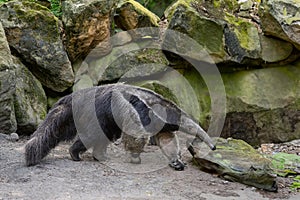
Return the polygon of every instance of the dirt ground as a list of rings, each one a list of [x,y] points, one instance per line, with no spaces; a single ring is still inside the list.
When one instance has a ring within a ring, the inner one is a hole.
[[[228,182],[214,175],[203,172],[191,164],[191,156],[186,149],[182,149],[183,159],[187,164],[185,171],[175,171],[167,166],[167,162],[156,147],[148,146],[142,156],[142,164],[136,165],[123,162],[124,155],[119,146],[111,145],[108,152],[111,157],[110,161],[102,162],[97,162],[93,160],[90,151],[83,155],[83,161],[79,162],[75,162],[71,160],[68,152],[69,143],[62,143],[55,149],[38,165],[31,167],[24,166],[24,152],[23,147],[28,138],[22,138],[18,141],[14,143],[0,138],[0,199],[73,199],[126,199],[130,200],[137,199],[173,199],[217,200],[228,199],[232,200],[239,199],[253,199],[257,200],[264,199],[300,199],[300,194],[289,190],[288,185],[291,179],[277,179],[279,189],[278,193],[268,192],[234,182]]]

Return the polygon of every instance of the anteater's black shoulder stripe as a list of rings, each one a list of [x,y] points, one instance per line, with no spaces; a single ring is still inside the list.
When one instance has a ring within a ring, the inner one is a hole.
[[[114,118],[112,110],[112,104],[111,106],[113,91],[109,89],[111,88],[101,88],[104,90],[100,90],[96,92],[95,99],[96,97],[95,104],[96,113],[98,121],[98,122],[104,133],[108,138],[110,141],[114,141],[120,138],[122,133],[121,129],[115,121]]]
[[[150,108],[140,99],[136,96],[134,95],[130,95],[129,99],[127,99],[129,97],[125,97],[126,95],[124,96],[129,102],[134,108],[137,112],[139,116],[139,118],[143,126],[145,127],[151,123],[151,118],[150,120],[149,114]]]

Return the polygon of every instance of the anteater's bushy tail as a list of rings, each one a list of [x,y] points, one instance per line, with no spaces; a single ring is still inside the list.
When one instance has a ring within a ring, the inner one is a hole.
[[[31,139],[26,143],[25,148],[25,155],[26,165],[29,166],[34,165],[38,163],[49,153],[51,149],[58,145],[59,142],[73,139],[76,135],[76,130],[73,118],[72,107],[72,99],[70,96],[64,98],[54,105],[53,107],[47,115],[45,119],[33,134]]]

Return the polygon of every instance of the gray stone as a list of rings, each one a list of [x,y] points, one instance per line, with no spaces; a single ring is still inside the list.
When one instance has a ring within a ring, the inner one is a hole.
[[[263,35],[262,37],[261,35],[262,56],[262,59],[266,62],[277,62],[282,61],[286,59],[292,54],[293,50],[293,45],[290,43],[280,40],[269,37]]]
[[[221,136],[226,138],[230,137],[243,140],[252,145],[257,146],[263,143],[276,143],[289,141],[295,139],[300,138],[300,93],[299,89],[300,63],[293,65],[288,65],[279,67],[242,71],[231,73],[222,74],[222,76],[226,92],[226,110],[218,110],[227,114]],[[160,78],[158,84],[151,83],[150,88],[158,92],[160,91],[163,96],[170,97],[176,97],[176,102],[188,113],[198,120],[206,131],[212,122],[211,120],[212,112],[210,92],[207,87],[200,74],[195,70],[183,70],[181,79],[176,76],[172,76],[170,71]],[[171,90],[161,90],[158,86],[159,84],[166,87]],[[206,75],[211,77],[212,81],[216,78],[214,75]],[[143,85],[149,85],[150,81],[146,81]],[[184,78],[188,84],[184,85]],[[193,90],[187,90],[190,86]],[[195,98],[191,97],[194,92]],[[168,91],[173,91],[171,95]]]
[[[19,140],[19,135],[16,133],[11,133],[9,137],[9,140],[13,142],[15,142]]]
[[[264,0],[261,5],[260,13],[261,25],[263,30],[265,34],[273,36],[292,43],[300,50],[300,36],[299,38],[300,32],[300,2],[293,0]]]
[[[274,192],[277,191],[277,186],[273,172],[270,166],[271,164],[270,160],[266,158],[260,154],[252,147],[244,141],[228,138],[227,140],[222,138],[213,138],[216,145],[216,151],[211,151],[202,143],[195,141],[191,144],[187,145],[190,152],[193,156],[194,163],[202,170],[217,174],[230,181],[234,181],[238,182],[258,188],[263,189]]]
[[[0,141],[8,140],[9,139],[9,135],[2,133],[0,133]]]
[[[168,61],[163,53],[160,49],[156,49],[148,48],[152,44],[151,40],[146,39],[142,39],[139,41],[132,41],[119,46],[122,42],[120,43],[115,41],[116,46],[112,50],[109,54],[105,56],[99,57],[88,56],[86,60],[78,68],[76,76],[76,82],[73,88],[75,90],[104,83],[118,81],[122,82],[125,81],[129,81],[126,79],[136,79],[134,78],[142,79],[150,76],[164,71],[167,69]],[[120,38],[117,33],[112,39],[114,40]]]
[[[228,13],[225,17],[228,27],[224,30],[225,35],[225,39],[227,51],[230,56],[230,61],[237,62],[237,63],[255,65],[259,64],[258,60],[260,59],[261,48],[259,31],[256,24],[253,23],[246,19],[240,17],[238,18],[233,15]]]
[[[15,71],[16,77],[16,83],[15,99],[14,104],[16,120],[17,120],[18,133],[25,134],[29,134],[33,133],[41,122],[45,117],[47,112],[47,99],[43,88],[41,84],[21,62],[15,57],[14,62],[16,67]]]
[[[30,70],[41,82],[45,86],[55,91],[61,92],[72,86],[74,79],[74,75],[71,64],[65,51],[60,36],[60,31],[61,27],[58,19],[46,8],[36,3],[24,1],[20,2],[16,1],[12,1],[1,5],[0,10],[0,17],[4,28],[6,32],[7,39],[11,48],[15,50],[26,62]]]
[[[110,42],[110,31],[112,12],[113,8],[116,6],[117,0],[104,1],[100,0],[67,0],[62,2],[62,21],[64,25],[65,31],[65,38],[66,48],[70,59],[72,63],[83,60],[91,51],[93,49],[97,47],[97,56],[101,55],[105,55],[111,51]]]
[[[7,134],[18,131],[19,133],[28,134],[33,132],[46,114],[46,96],[41,84],[22,63],[18,59],[11,55],[4,31],[0,23],[0,78],[0,90],[1,88],[0,97],[0,131]]]
[[[200,45],[207,54],[212,59],[214,63],[219,64],[223,70],[231,72],[237,70],[261,67],[273,66],[274,63],[282,65],[291,63],[299,58],[299,53],[294,50],[293,43],[297,48],[299,37],[299,22],[298,15],[299,7],[298,2],[284,9],[285,1],[277,0],[269,0],[262,4],[263,9],[259,10],[260,6],[260,2],[255,0],[239,1],[215,1],[212,3],[208,1],[178,0],[166,10],[165,15],[169,20],[168,29],[180,32],[191,38]],[[163,45],[168,49],[173,48],[177,54],[184,55],[200,61],[205,61],[203,56],[199,55],[199,50],[189,43],[181,41],[174,37],[173,39],[167,35]],[[180,67],[185,68],[186,63],[176,55],[166,54],[169,60]],[[282,10],[286,9],[286,18],[278,20],[283,16],[273,10],[277,9]],[[262,20],[262,27],[264,34],[279,38],[280,40],[269,38],[263,35],[260,24]],[[288,4],[292,4],[292,0],[288,0]],[[259,11],[261,18],[259,17]]]
[[[121,1],[118,5],[116,10],[116,14],[114,18],[116,23],[121,29],[126,30],[130,30],[143,27],[158,26],[158,22],[160,21],[159,17],[147,9],[142,6],[141,4],[136,1],[132,0],[121,0]]]
[[[165,14],[169,21],[168,29],[178,31],[184,34],[191,38],[200,45],[207,51],[208,55],[212,57],[213,61],[217,63],[224,61],[226,58],[226,56],[223,31],[224,33],[224,27],[223,23],[218,20],[204,16],[195,9],[192,4],[192,1],[187,1],[179,0],[171,6],[166,10]],[[197,58],[195,54],[200,52],[196,49],[191,49],[190,45],[186,46],[184,42],[177,42],[177,38],[174,38],[172,43],[172,38],[166,36],[164,43],[165,48],[170,49],[177,49],[173,52],[177,51],[185,55],[189,55],[193,58]],[[180,52],[183,48],[184,52]]]
[[[227,96],[227,113],[224,128],[222,133],[224,137],[232,137],[245,140],[252,145],[271,142],[278,143],[300,138],[300,122],[299,118],[300,114],[300,98],[299,87],[300,65],[299,65],[247,71],[223,75]]]
[[[15,132],[17,129],[17,125],[15,117],[14,104],[15,81],[15,73],[12,58],[3,27],[1,22],[0,24],[0,132],[7,133]]]

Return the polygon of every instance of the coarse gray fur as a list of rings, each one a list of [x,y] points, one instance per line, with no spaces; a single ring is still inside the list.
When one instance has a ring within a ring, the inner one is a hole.
[[[211,139],[201,127],[182,110],[173,103],[167,100],[150,90],[134,86],[123,84],[109,84],[90,88],[75,92],[60,99],[51,109],[44,120],[33,134],[31,139],[26,143],[25,150],[25,155],[26,165],[29,166],[39,163],[59,142],[73,140],[77,134],[79,136],[69,150],[73,160],[80,160],[79,154],[93,147],[93,156],[98,160],[102,160],[105,158],[107,145],[123,136],[126,151],[128,151],[129,161],[133,163],[140,163],[140,154],[148,138],[153,136],[164,153],[170,160],[170,166],[178,170],[183,170],[184,165],[180,158],[180,152],[177,138],[175,132],[179,130],[191,135],[193,135],[205,142],[212,150],[216,149]]]

